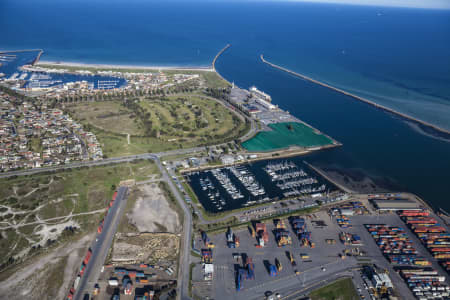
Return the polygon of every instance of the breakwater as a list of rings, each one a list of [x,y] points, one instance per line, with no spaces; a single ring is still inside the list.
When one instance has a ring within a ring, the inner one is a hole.
[[[231,44],[227,44],[225,47],[220,50],[214,58],[212,62],[212,67],[215,72],[216,68],[215,70],[215,64],[218,58],[230,47],[231,47]]]
[[[450,138],[450,131],[439,127],[430,123],[400,112],[367,99],[328,84],[288,69],[270,62],[265,59],[263,53],[260,56],[262,62],[274,68],[288,73],[295,76],[314,83],[319,85],[330,89],[368,104],[385,111],[401,117],[407,120],[418,124],[435,130],[446,135]]]

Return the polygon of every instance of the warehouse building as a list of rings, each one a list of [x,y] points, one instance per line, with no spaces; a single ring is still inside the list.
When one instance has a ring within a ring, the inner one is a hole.
[[[407,199],[396,199],[392,200],[380,199],[373,199],[369,200],[371,201],[373,205],[377,210],[384,211],[410,210],[420,210],[421,208],[419,204],[415,201]]]

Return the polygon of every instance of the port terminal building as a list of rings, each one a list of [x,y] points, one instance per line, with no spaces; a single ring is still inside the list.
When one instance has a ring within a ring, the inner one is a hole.
[[[420,210],[422,209],[418,202],[417,202],[413,200],[405,199],[396,199],[392,200],[382,199],[373,199],[369,200],[371,201],[373,205],[377,210],[384,211],[388,211],[409,210]]]

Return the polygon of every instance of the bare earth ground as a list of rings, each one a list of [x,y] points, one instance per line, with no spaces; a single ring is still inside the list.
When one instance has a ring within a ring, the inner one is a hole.
[[[177,214],[170,206],[162,191],[157,184],[153,183],[154,184],[143,185],[139,187],[140,195],[137,200],[134,207],[131,212],[127,214],[128,222],[134,225],[139,232],[170,232],[175,233],[180,231],[180,222]]]
[[[129,264],[138,263],[147,263],[161,265],[175,265],[179,251],[180,236],[170,233],[144,233],[139,234],[117,235],[113,248],[112,261],[116,263],[125,263]]]
[[[123,217],[122,222],[129,224],[133,230],[129,230],[130,226],[123,226],[120,232],[116,234],[111,256],[111,261],[115,264],[123,264],[146,263],[167,266],[173,266],[177,264],[178,257],[179,253],[181,225],[177,212],[171,208],[163,190],[158,186],[158,183],[149,183],[135,186],[134,191],[137,196],[134,204]]]
[[[73,280],[75,266],[81,259],[89,242],[94,237],[91,235],[87,235],[79,240],[59,247],[47,254],[36,259],[31,263],[12,274],[7,280],[0,282],[0,299],[6,299],[10,300],[27,298],[30,299],[63,299],[65,294]],[[61,272],[55,275],[54,272],[47,272],[58,268]],[[51,281],[61,281],[61,285],[51,283]],[[46,286],[54,288],[42,288]]]

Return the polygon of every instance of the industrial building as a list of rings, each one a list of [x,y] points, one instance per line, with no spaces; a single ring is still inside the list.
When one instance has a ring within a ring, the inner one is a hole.
[[[374,206],[377,210],[383,211],[387,211],[410,210],[420,210],[421,208],[418,202],[412,200],[406,199],[384,200],[386,199],[372,199],[371,201]]]

